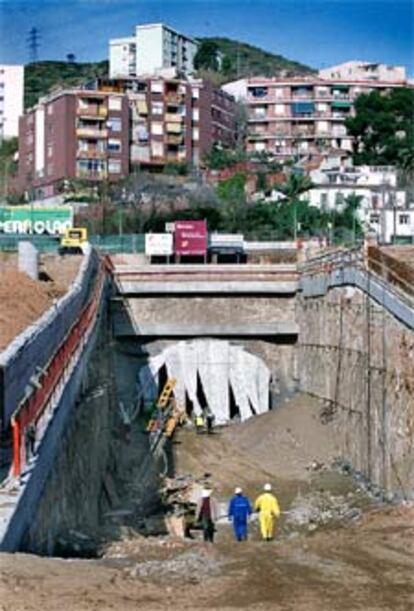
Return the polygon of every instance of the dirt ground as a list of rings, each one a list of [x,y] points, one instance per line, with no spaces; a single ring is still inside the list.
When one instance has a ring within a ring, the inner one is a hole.
[[[41,274],[42,280],[34,281],[25,274],[18,272],[17,255],[0,254],[0,350],[4,349],[12,340],[30,324],[40,317],[53,303],[57,299],[63,296],[71,282],[75,279],[82,259],[80,256],[62,257],[46,254],[41,256]]]
[[[101,560],[66,560],[36,557],[22,554],[0,555],[0,611],[50,611],[163,610],[231,609],[291,611],[377,611],[381,610],[407,611],[414,608],[414,507],[409,505],[388,505],[368,494],[362,482],[354,479],[346,470],[329,467],[336,453],[329,426],[321,422],[320,405],[307,397],[293,398],[278,410],[243,423],[224,428],[212,435],[196,435],[190,430],[180,431],[175,441],[176,473],[202,475],[208,472],[218,500],[226,505],[235,485],[242,485],[252,499],[268,479],[273,485],[284,513],[274,542],[261,542],[256,522],[251,523],[249,541],[236,543],[226,518],[218,525],[216,543],[203,544],[195,530],[193,540],[182,541],[168,537],[142,537],[125,528],[121,539],[108,546]]]

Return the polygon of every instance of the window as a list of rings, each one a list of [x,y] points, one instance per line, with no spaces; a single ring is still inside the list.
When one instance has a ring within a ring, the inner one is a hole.
[[[152,81],[151,84],[151,92],[156,93],[161,93],[162,95],[164,87],[163,86],[163,82]]]
[[[157,115],[162,115],[164,110],[162,102],[152,102],[151,106],[151,110],[152,114]]]
[[[268,88],[266,87],[254,87],[250,89],[250,94],[251,92],[252,97],[259,98],[263,98],[267,96],[268,94]]]
[[[122,125],[121,120],[122,119],[113,117],[108,120],[107,125],[110,130],[116,132],[120,132],[122,128]]]
[[[53,105],[51,104],[50,103],[47,107],[47,113],[48,115],[52,115],[53,113]]]
[[[121,141],[119,140],[113,139],[109,139],[108,142],[108,151],[111,152],[121,152]]]
[[[320,200],[321,207],[322,206],[326,206],[328,203],[328,194],[326,193],[321,193]]]
[[[199,121],[199,109],[197,108],[193,108],[192,115],[193,120],[195,121]]]
[[[108,172],[111,174],[117,174],[121,173],[121,160],[109,159],[108,162]]]
[[[342,205],[344,202],[344,194],[340,192],[337,192],[335,196],[335,204],[338,205]]]
[[[199,99],[199,95],[200,91],[199,88],[194,88],[192,91],[192,98],[195,99]]]
[[[151,152],[154,157],[162,157],[164,152],[164,147],[162,142],[152,142],[151,145]]]
[[[402,225],[408,225],[410,221],[410,218],[408,214],[400,214],[399,217],[399,224]]]
[[[52,157],[53,155],[53,145],[49,144],[47,147],[47,155],[48,157]]]
[[[370,217],[370,223],[374,224],[378,224],[380,219],[379,215],[377,214],[371,214]]]
[[[54,165],[53,163],[49,163],[47,166],[47,175],[49,176],[53,175],[54,171]]]
[[[199,139],[199,128],[193,128],[192,133],[192,138],[194,141],[198,141]]]
[[[154,135],[163,135],[164,132],[163,127],[163,123],[157,122],[153,122],[151,125],[151,133]]]
[[[121,111],[122,107],[122,99],[119,97],[110,96],[108,102],[108,106],[109,110],[120,111]]]

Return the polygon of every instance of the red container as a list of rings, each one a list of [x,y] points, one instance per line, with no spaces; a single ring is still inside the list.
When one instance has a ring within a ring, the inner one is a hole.
[[[205,220],[201,220],[197,221],[175,221],[175,253],[179,255],[200,255],[205,256],[207,251],[207,224]]]

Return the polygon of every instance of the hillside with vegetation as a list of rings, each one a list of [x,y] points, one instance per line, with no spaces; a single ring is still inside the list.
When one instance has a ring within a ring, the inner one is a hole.
[[[207,53],[202,54],[199,70],[200,75],[209,76],[215,83],[219,84],[245,76],[274,76],[280,74],[308,74],[314,72],[311,68],[305,65],[245,43],[225,38],[217,37],[215,38],[200,38],[201,46]],[[73,87],[93,78],[108,75],[108,60],[94,63],[84,63],[57,61],[46,61],[31,63],[25,66],[25,108],[29,108],[37,103],[38,99],[58,87]],[[222,58],[221,68],[215,61],[214,55],[218,52]]]
[[[208,68],[215,72],[219,73],[223,82],[228,81],[247,76],[272,76],[283,75],[287,76],[296,75],[311,74],[315,71],[310,67],[295,61],[289,60],[281,55],[277,55],[249,44],[223,37],[213,37],[211,38],[200,38],[201,48],[206,50],[207,62],[203,67]],[[222,57],[221,67],[213,60],[208,66],[208,55],[213,56],[216,50]]]
[[[60,61],[45,61],[27,64],[25,67],[25,108],[29,108],[38,102],[39,97],[43,96],[59,86],[70,87],[76,86],[88,80],[101,76],[107,76],[108,72],[108,62],[107,60],[95,63],[72,63]]]

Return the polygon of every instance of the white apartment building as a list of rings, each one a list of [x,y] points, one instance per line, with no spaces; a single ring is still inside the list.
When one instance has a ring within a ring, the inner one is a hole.
[[[109,59],[110,65],[109,74],[110,78],[120,78],[159,74],[163,70],[172,68],[178,73],[189,77],[194,71],[194,57],[197,51],[198,45],[197,41],[161,23],[137,25],[134,36],[125,38],[111,39],[109,45]]]
[[[326,79],[345,79],[353,81],[379,81],[389,83],[400,83],[406,81],[406,70],[404,66],[397,66],[360,61],[349,61],[332,67],[319,70],[319,77]]]
[[[0,65],[0,142],[4,139],[9,139],[18,136],[18,121],[23,112],[24,84],[24,67],[20,65]]]
[[[310,171],[310,177],[315,187],[302,196],[309,201],[311,205],[328,210],[341,209],[345,203],[347,197],[352,194],[361,197],[361,202],[359,212],[360,220],[365,221],[370,210],[379,210],[389,207],[396,207],[403,210],[406,206],[406,191],[397,188],[397,171],[395,167],[389,166],[352,166],[351,164],[338,166],[325,162],[316,170]]]
[[[387,244],[397,242],[414,243],[414,209],[412,208],[401,210],[397,208],[387,208],[380,210],[373,210],[369,211],[366,217],[366,229],[373,233],[375,233],[379,242]]]

